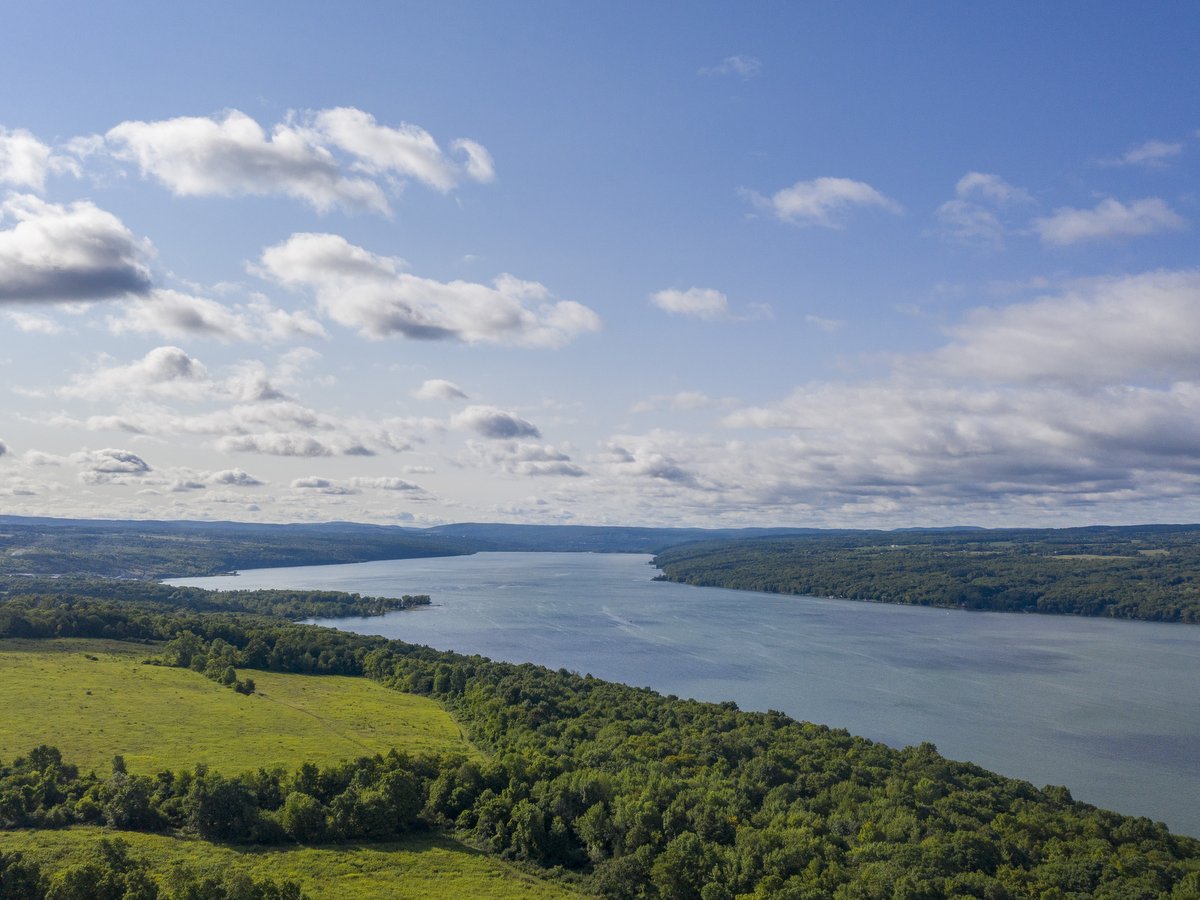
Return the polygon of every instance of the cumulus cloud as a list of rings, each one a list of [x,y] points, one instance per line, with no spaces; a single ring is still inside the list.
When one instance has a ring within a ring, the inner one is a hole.
[[[318,477],[297,478],[291,482],[291,487],[296,490],[313,491],[329,495],[351,495],[360,493],[358,489],[329,479]]]
[[[138,433],[176,430],[200,432],[210,429],[221,431],[254,423],[269,424],[278,429],[280,423],[303,428],[331,426],[331,421],[292,401],[276,384],[294,381],[298,359],[295,351],[284,354],[273,372],[260,360],[247,360],[231,364],[217,377],[199,360],[177,346],[162,346],[149,351],[144,357],[127,364],[114,364],[105,356],[95,368],[72,376],[70,382],[56,391],[62,397],[121,403],[125,411],[119,416],[104,417],[105,424]],[[161,407],[139,408],[129,405],[132,400],[169,400],[193,402],[233,402],[237,404],[224,413],[210,413],[183,418]]]
[[[1007,381],[1066,381],[1094,383],[1141,377],[1200,378],[1200,271],[1154,271],[1138,275],[1071,282],[1061,293],[999,309],[978,309],[949,331],[954,340],[925,361],[937,369],[953,374]]]
[[[1003,244],[1007,228],[1000,215],[1001,211],[1011,207],[1033,203],[1033,199],[1025,189],[1013,186],[997,175],[972,171],[966,174],[956,183],[955,197],[939,206],[935,214],[944,236],[959,243],[998,250]]]
[[[699,69],[698,74],[702,76],[713,76],[732,75],[747,81],[761,74],[763,66],[760,60],[752,56],[738,54],[724,58],[719,64]]]
[[[1102,160],[1101,165],[1118,166],[1124,166],[1137,165],[1151,167],[1160,167],[1165,165],[1167,161],[1181,154],[1183,150],[1183,143],[1169,142],[1151,139],[1131,148],[1119,157]]]
[[[44,144],[28,131],[23,129],[9,130],[0,125],[0,183],[5,183],[19,187],[41,191],[44,187],[45,178],[51,164],[51,148]]]
[[[482,145],[477,142],[467,139],[457,139],[452,143],[451,147],[464,158],[463,168],[468,177],[478,182],[487,183],[495,180],[495,167],[493,159],[489,151]]]
[[[728,301],[726,295],[715,289],[692,287],[687,290],[667,289],[656,292],[649,298],[654,305],[672,314],[685,315],[706,319],[722,318],[728,315]]]
[[[320,440],[308,434],[295,432],[273,432],[232,435],[221,438],[217,441],[217,448],[223,452],[245,452],[287,457],[313,458],[338,455],[347,456],[372,456],[374,452],[352,438],[345,440],[332,439]]]
[[[239,468],[215,471],[208,475],[206,480],[209,484],[240,487],[257,487],[265,483]]]
[[[484,442],[470,441],[466,445],[477,460],[511,474],[533,477],[548,477],[552,476],[578,478],[587,474],[583,468],[572,461],[568,453],[554,446],[514,440]]]
[[[152,396],[197,397],[208,391],[209,375],[207,367],[180,348],[171,345],[150,350],[142,359],[130,364],[102,368],[74,377],[69,385],[58,390],[63,396],[96,399]]]
[[[131,483],[151,472],[151,467],[138,455],[124,449],[107,448],[93,451],[86,449],[71,455],[70,460],[80,467],[79,479],[88,484]]]
[[[540,437],[540,431],[534,424],[512,413],[490,406],[472,405],[457,413],[450,420],[453,427],[473,431],[484,437],[496,439],[504,439],[526,437]]]
[[[168,120],[123,122],[108,131],[103,142],[116,159],[136,164],[143,175],[154,179],[181,196],[279,195],[297,198],[323,213],[336,207],[352,211],[390,212],[387,187],[393,191],[412,178],[440,191],[448,191],[465,179],[486,183],[496,177],[491,155],[483,145],[467,139],[454,140],[450,146],[461,162],[444,152],[427,130],[405,123],[395,126],[380,124],[371,114],[354,108],[343,107],[296,114],[268,130],[242,111],[230,109],[218,117],[181,117]]]
[[[817,226],[836,229],[842,227],[850,210],[856,207],[876,207],[895,214],[904,212],[901,206],[866,183],[845,178],[822,177],[808,181],[800,181],[767,197],[752,191],[744,191],[745,196],[756,206],[770,213],[780,220],[802,226]]]
[[[332,153],[312,141],[306,130],[280,123],[269,136],[252,117],[232,109],[221,118],[183,117],[158,121],[126,121],[109,130],[104,137],[115,158],[136,163],[144,176],[152,177],[180,196],[252,194],[257,195],[281,194],[304,200],[320,212],[339,207],[387,212],[388,204],[381,188],[370,179],[345,177]]]
[[[1032,227],[1044,243],[1056,246],[1066,246],[1082,242],[1141,236],[1185,229],[1188,223],[1159,198],[1145,198],[1126,205],[1109,197],[1090,209],[1061,208],[1056,210],[1052,216],[1033,219]]]
[[[379,477],[355,477],[350,479],[349,483],[354,487],[401,492],[423,492],[423,488],[416,484],[397,477],[387,476]]]
[[[0,301],[77,301],[146,294],[152,286],[146,262],[152,251],[148,242],[137,240],[118,218],[85,200],[65,206],[49,203],[31,195],[13,195],[0,205],[0,224],[15,223],[0,231]]]
[[[286,241],[263,251],[260,272],[286,286],[313,291],[320,309],[334,320],[373,340],[394,336],[427,340],[457,340],[469,343],[507,343],[525,346],[561,346],[580,334],[599,329],[599,318],[592,310],[576,302],[555,300],[544,286],[504,274],[489,286],[465,281],[441,282],[407,274],[402,260],[373,254],[335,234],[295,234]]]
[[[464,399],[468,399],[467,394],[458,386],[452,382],[442,379],[431,379],[426,381],[411,394],[417,399],[430,401],[435,400],[444,400],[448,401]]]
[[[157,289],[145,298],[124,305],[120,311],[108,318],[108,328],[113,334],[136,333],[174,339],[193,337],[206,337],[225,342],[274,342],[327,337],[324,327],[308,314],[301,311],[291,312],[273,307],[261,298],[245,307],[233,308],[213,300],[167,289]]]
[[[699,475],[705,442],[694,437],[656,429],[647,435],[629,435],[619,436],[605,443],[601,457],[602,464],[609,474],[619,479],[633,479],[641,483],[658,482],[684,488],[705,490],[713,488],[712,482],[706,484]]]

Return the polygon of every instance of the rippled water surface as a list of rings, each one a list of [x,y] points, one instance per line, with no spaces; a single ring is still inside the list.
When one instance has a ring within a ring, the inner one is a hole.
[[[968,612],[760,594],[655,582],[649,556],[561,553],[482,553],[473,556],[245,571],[235,578],[183,579],[177,583],[219,588],[321,588],[375,595],[431,594],[433,606],[375,618],[330,620],[321,624],[510,661],[533,662],[706,700],[735,700],[743,709],[774,709],[900,746],[930,740],[947,756],[971,761],[1036,784],[1066,784],[1077,799],[1166,822],[1174,830],[1200,837],[1200,627],[1045,616]]]

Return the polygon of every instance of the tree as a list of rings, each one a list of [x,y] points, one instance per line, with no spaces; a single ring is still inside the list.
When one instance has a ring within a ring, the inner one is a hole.
[[[281,825],[291,836],[301,843],[319,843],[327,835],[326,818],[326,811],[323,805],[311,795],[298,791],[292,791],[286,798],[280,816]]]

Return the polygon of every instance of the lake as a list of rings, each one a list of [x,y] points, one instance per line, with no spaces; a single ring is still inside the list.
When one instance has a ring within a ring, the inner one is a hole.
[[[430,594],[434,605],[374,618],[320,620],[320,624],[514,662],[532,662],[702,700],[734,700],[744,709],[773,709],[899,746],[932,740],[946,757],[971,761],[1036,785],[1065,784],[1079,800],[1164,822],[1174,831],[1200,837],[1200,626],[962,611],[765,594],[655,582],[649,555],[560,553],[482,553],[471,556],[253,570],[231,577],[179,579],[175,583],[222,589],[285,588],[333,589],[371,595]]]

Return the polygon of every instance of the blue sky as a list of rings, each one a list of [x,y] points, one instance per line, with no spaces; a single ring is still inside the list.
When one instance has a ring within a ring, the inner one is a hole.
[[[1192,4],[557,4],[95,4],[37,3],[4,12],[0,139],[0,509],[21,514],[299,521],[339,519],[414,524],[469,520],[680,525],[1047,525],[1200,519],[1200,272],[1197,268],[1197,11]]]

